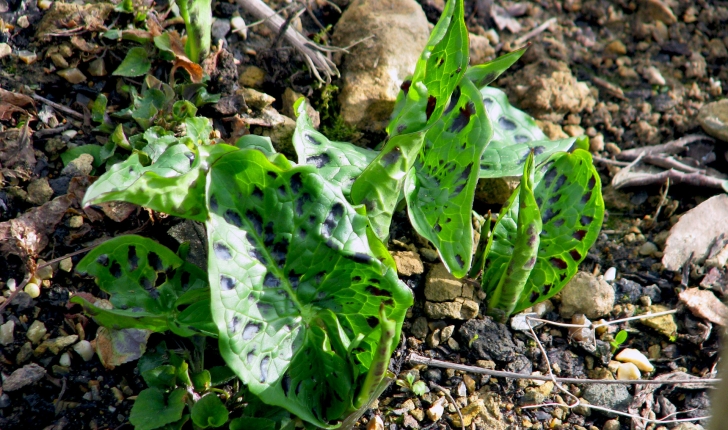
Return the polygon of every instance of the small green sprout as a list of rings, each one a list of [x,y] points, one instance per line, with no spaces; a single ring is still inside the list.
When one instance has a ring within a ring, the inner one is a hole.
[[[401,387],[405,388],[413,393],[417,396],[422,396],[426,391],[426,384],[421,380],[416,380],[415,382],[416,377],[414,372],[408,372],[404,379],[397,379],[396,384]]]
[[[616,335],[614,338],[614,340],[609,343],[612,347],[612,353],[613,353],[627,340],[628,336],[628,332],[624,330],[620,330]]]

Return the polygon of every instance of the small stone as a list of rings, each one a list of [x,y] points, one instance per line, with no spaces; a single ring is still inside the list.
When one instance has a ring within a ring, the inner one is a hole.
[[[12,319],[0,325],[0,345],[8,345],[14,343],[14,333],[15,323]]]
[[[213,41],[224,39],[226,35],[230,32],[231,28],[231,21],[227,19],[221,18],[214,18],[212,25],[211,32],[211,36]]]
[[[641,255],[648,256],[652,256],[659,252],[658,246],[653,243],[648,241],[643,244],[639,249],[639,254]]]
[[[457,397],[465,397],[467,394],[467,388],[464,382],[461,381],[458,385],[456,391]]]
[[[479,399],[478,400],[469,404],[461,409],[462,420],[461,422],[460,415],[456,414],[450,415],[451,420],[454,426],[459,428],[464,426],[465,427],[469,427],[471,424],[473,419],[482,413],[485,413],[485,408],[483,400]]]
[[[461,302],[461,308],[460,315],[459,319],[465,320],[469,320],[474,318],[478,315],[479,311],[479,305],[476,301],[467,299],[457,299],[456,302]]]
[[[582,395],[590,404],[616,410],[622,412],[626,412],[628,407],[634,398],[630,395],[627,387],[623,385],[603,385],[595,384],[589,385],[584,389]],[[610,418],[617,415],[609,412],[598,411]]]
[[[428,347],[433,348],[433,349],[440,345],[440,329],[435,329],[427,338],[426,340]]]
[[[69,228],[80,228],[83,224],[84,221],[82,216],[76,215],[69,218],[68,223]]]
[[[643,21],[644,22],[661,21],[665,24],[670,25],[676,23],[677,19],[672,10],[663,0],[644,0],[639,3],[640,7],[639,13]]]
[[[33,353],[37,356],[43,354],[46,350],[50,350],[54,354],[58,355],[60,351],[69,346],[75,343],[78,339],[78,335],[70,335],[68,336],[63,336],[53,339],[46,340],[37,347]]]
[[[418,317],[413,324],[411,328],[411,334],[416,338],[422,340],[427,336],[428,332],[428,324],[427,326],[428,320],[424,317]]]
[[[41,292],[40,287],[38,284],[31,282],[26,284],[23,291],[32,299],[39,297]]]
[[[617,155],[621,153],[621,148],[614,143],[610,142],[605,145],[605,149],[612,155]]]
[[[59,365],[66,367],[70,367],[71,363],[71,360],[70,355],[67,351],[60,355],[59,361]]]
[[[611,312],[614,305],[615,295],[613,287],[603,280],[587,272],[578,272],[567,284],[563,289],[561,293],[561,300],[560,313],[563,318],[570,318],[575,314],[584,314],[590,319],[596,319]]]
[[[256,90],[251,88],[244,88],[238,91],[243,97],[246,103],[246,105],[254,109],[262,110],[269,106],[275,102],[275,98],[269,95]]]
[[[403,418],[403,424],[405,428],[418,429],[420,428],[419,424],[415,418],[408,414],[405,414]]]
[[[22,50],[17,53],[17,57],[24,63],[28,65],[32,64],[36,62],[38,58],[37,54],[33,52],[25,50]]]
[[[617,370],[617,380],[637,380],[641,378],[641,374],[639,369],[635,364],[630,362],[621,363],[620,364]]]
[[[723,99],[716,102],[712,102],[704,105],[699,111],[697,119],[704,131],[708,134],[724,142],[728,142],[728,99]]]
[[[648,358],[651,360],[656,360],[660,358],[661,354],[661,347],[659,344],[655,344],[648,347]]]
[[[603,151],[605,147],[604,136],[600,133],[589,139],[591,140],[590,141],[590,151],[596,153]]]
[[[551,381],[545,381],[544,383],[540,385],[537,389],[544,397],[548,397],[553,392],[554,386],[553,382]]]
[[[467,389],[467,392],[473,394],[471,393],[475,392],[476,386],[476,381],[471,377],[467,374],[463,374],[463,381]]]
[[[437,402],[439,403],[436,403],[426,411],[426,413],[429,419],[435,422],[437,422],[442,417],[444,410],[444,408],[441,402]]]
[[[605,422],[604,427],[603,425],[603,430],[620,430],[621,427],[618,419],[613,419]]]
[[[37,364],[32,363],[22,367],[22,368],[16,370],[6,378],[3,380],[3,391],[9,392],[18,390],[19,389],[32,384],[38,381],[44,377],[46,373],[45,369]]]
[[[50,186],[47,178],[41,178],[33,181],[28,185],[27,192],[28,192],[27,199],[29,202],[37,205],[41,205],[46,203],[50,200],[53,195],[53,190]]]
[[[440,338],[441,342],[445,342],[449,339],[450,339],[454,331],[455,327],[454,325],[450,325],[440,330]]]
[[[404,276],[410,276],[424,273],[424,267],[422,262],[419,257],[419,255],[411,251],[393,251],[391,254],[396,264],[398,274]]]
[[[654,366],[650,363],[648,358],[644,354],[637,350],[632,348],[626,348],[619,353],[615,356],[615,360],[622,362],[626,362],[635,364],[639,369],[646,372],[650,372],[654,371]]]
[[[604,280],[608,282],[613,281],[616,279],[617,270],[616,267],[610,267],[605,271],[604,276]]]
[[[69,67],[69,65],[67,61],[61,54],[56,52],[50,55],[50,58],[54,65],[58,68],[65,69]]]
[[[673,314],[668,314],[666,315],[658,316],[653,318],[643,319],[640,320],[641,323],[659,332],[672,340],[676,338],[678,328]],[[671,310],[665,306],[659,305],[652,305],[648,307],[649,313],[656,313]]]
[[[283,94],[282,99],[283,108],[281,113],[291,118],[296,118],[297,116],[293,108],[294,103],[300,98],[304,96],[290,88],[286,88]],[[304,97],[304,100],[306,108],[306,112],[314,128],[318,129],[320,122],[320,115],[313,107],[307,98]]]
[[[564,133],[565,132],[571,137],[576,137],[583,136],[585,132],[584,128],[578,125],[570,124],[563,126]]]
[[[414,409],[409,412],[417,421],[421,421],[425,419],[425,414],[424,410],[420,408],[415,408],[417,409]]]
[[[451,301],[460,296],[462,292],[462,283],[458,280],[445,268],[444,264],[440,263],[432,268],[427,275],[424,294],[427,300],[434,302],[444,302]]]
[[[92,76],[97,77],[102,77],[107,75],[107,71],[104,59],[102,58],[97,58],[89,63],[88,69],[88,73]]]
[[[627,49],[623,42],[620,40],[615,40],[611,42],[604,48],[606,52],[618,55],[626,55],[627,53]]]
[[[16,364],[20,364],[24,363],[30,359],[32,355],[33,349],[31,342],[26,342],[20,349],[16,357]]]
[[[35,319],[26,332],[26,336],[33,344],[37,344],[44,337],[47,332],[47,329],[42,321]]]
[[[249,66],[244,68],[239,76],[239,84],[243,87],[256,88],[260,88],[265,81],[265,72],[261,69],[255,66]]]
[[[530,405],[538,405],[544,403],[545,397],[543,394],[533,387],[526,388],[524,396],[519,399],[519,403],[521,406]]]
[[[0,409],[6,408],[12,404],[10,397],[6,394],[4,392],[1,396],[0,394]]]
[[[447,340],[447,344],[450,349],[454,351],[459,351],[460,347],[459,348],[459,343],[453,338],[452,337]]]
[[[579,405],[571,409],[576,414],[587,417],[591,415],[591,410],[588,406],[589,402],[582,398],[579,398]]]
[[[230,22],[233,33],[239,35],[243,40],[247,40],[247,26],[244,20],[241,16],[237,15],[231,18]]]
[[[74,351],[79,354],[84,361],[88,361],[92,359],[95,351],[94,351],[93,347],[90,342],[85,340],[82,340],[73,346]]]
[[[0,59],[1,59],[12,54],[12,48],[6,43],[0,43]]]
[[[486,369],[493,370],[495,369],[495,362],[491,360],[477,360],[476,362],[476,366],[479,367]]]
[[[64,259],[59,262],[59,269],[65,272],[70,273],[73,268],[73,263],[71,258],[70,257]]]
[[[71,161],[62,169],[61,174],[68,177],[85,176],[89,175],[93,169],[93,156],[89,154],[81,154],[75,159]]]
[[[45,265],[45,266],[40,268],[36,270],[35,276],[41,280],[47,280],[52,279],[53,275],[53,269],[51,265],[46,265],[46,261],[42,259],[38,259],[38,265]]]
[[[427,248],[420,248],[419,250],[419,254],[426,260],[430,262],[434,262],[438,261],[439,257],[439,255],[437,251]]]
[[[69,68],[60,70],[56,73],[70,83],[76,85],[74,84],[79,84],[83,82],[87,79],[85,75],[78,69],[74,67],[75,68]]]
[[[654,66],[650,66],[643,69],[642,75],[645,80],[652,85],[656,85],[663,86],[666,84],[666,81],[659,70]]]

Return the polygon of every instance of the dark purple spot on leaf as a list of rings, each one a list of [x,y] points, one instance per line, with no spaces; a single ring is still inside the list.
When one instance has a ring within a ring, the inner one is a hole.
[[[287,239],[283,238],[280,242],[275,243],[271,251],[271,256],[276,264],[280,267],[284,267],[286,257],[288,252],[289,243]]]
[[[586,215],[582,215],[580,219],[581,223],[583,226],[587,226],[593,221],[593,217],[588,216]]]
[[[556,192],[561,189],[561,188],[565,183],[567,179],[565,175],[561,175],[556,179],[556,183],[554,188],[554,192]]]
[[[546,188],[550,188],[551,184],[558,174],[558,172],[554,169],[550,170],[545,174],[544,179],[544,184]]]
[[[301,173],[296,173],[291,176],[290,183],[290,185],[291,189],[294,194],[298,194],[303,185],[302,180]]]
[[[230,260],[232,257],[230,250],[224,243],[220,242],[216,242],[213,246],[214,253],[217,258],[223,260]]]
[[[401,124],[396,127],[397,134],[399,134],[403,133],[406,129],[407,128],[406,124]]]
[[[256,351],[252,350],[247,354],[247,362],[249,365],[252,364],[252,363],[255,358],[255,352]]]
[[[532,150],[535,156],[542,154],[545,150],[546,149],[545,146],[542,146],[541,145],[534,147]]]
[[[229,291],[235,288],[235,280],[231,277],[224,275],[220,275],[220,283],[221,289],[225,291]]]
[[[551,264],[558,269],[562,270],[566,269],[569,265],[563,260],[555,257],[550,259]]]
[[[379,323],[379,319],[377,317],[371,316],[366,319],[367,323],[372,329],[376,327]]]
[[[588,203],[592,196],[592,191],[588,191],[587,193],[582,196],[581,202],[584,204]]]
[[[287,371],[283,377],[281,381],[281,385],[284,392],[284,395],[287,397],[289,393],[291,382],[291,378]]]
[[[483,102],[486,109],[490,109],[494,103],[494,102],[491,98],[485,97],[487,98],[483,98]]]
[[[429,122],[429,120],[432,114],[433,113],[437,103],[437,99],[433,96],[429,96],[428,99],[425,114],[426,112],[426,118]]]
[[[544,224],[550,221],[557,213],[554,212],[551,207],[547,207],[542,213],[542,221]]]
[[[210,209],[214,212],[216,212],[218,209],[218,203],[217,198],[213,195],[211,195],[209,205],[210,203]]]
[[[252,191],[252,196],[259,199],[262,199],[264,196],[263,192],[258,186],[254,186],[253,193]]]
[[[296,201],[296,208],[295,208],[297,216],[299,216],[299,217],[303,215],[304,205],[312,201],[310,194],[306,193],[303,193]]]
[[[157,299],[160,295],[159,291],[155,289],[150,278],[149,280],[149,278],[145,276],[141,278],[140,279],[140,283],[143,289],[148,292],[151,298],[153,299]]]
[[[537,291],[533,291],[530,296],[530,302],[533,303],[534,303],[538,300],[539,296],[538,292]]]
[[[389,291],[381,289],[378,288],[370,285],[365,288],[365,291],[375,296],[384,297],[391,297],[391,293]]]
[[[310,143],[318,146],[322,144],[319,140],[310,133],[305,133],[304,135],[306,140]]]
[[[264,276],[263,286],[270,288],[276,288],[280,286],[281,282],[276,276],[269,272]]]
[[[120,264],[116,261],[114,261],[111,266],[109,270],[112,276],[113,276],[118,279],[122,276],[122,273]]]
[[[295,391],[295,395],[298,396],[299,396],[303,381],[299,381],[296,387]]]
[[[582,257],[577,250],[573,249],[569,252],[569,253],[573,260],[577,262],[579,262],[580,261]]]
[[[372,257],[364,253],[356,252],[350,258],[356,262],[367,264],[365,263],[370,263],[373,259]]]
[[[263,232],[262,218],[258,213],[252,210],[248,210],[245,214],[246,218],[257,235],[261,235]]]
[[[406,96],[411,86],[412,82],[411,80],[405,80],[400,86],[400,88],[403,92],[405,96]]]
[[[547,295],[552,287],[552,284],[545,284],[543,287],[543,294],[546,295]]]
[[[470,100],[466,105],[459,109],[459,112],[449,127],[449,131],[453,133],[458,133],[464,129],[468,125],[471,118],[476,112],[474,103]]]
[[[139,258],[136,251],[136,247],[134,246],[129,246],[128,251],[127,257],[129,264],[129,271],[132,272],[136,270],[138,268]]]
[[[504,130],[509,131],[516,130],[517,126],[512,120],[504,116],[501,116],[498,120],[498,126]]]
[[[479,81],[478,86],[481,87],[487,86],[489,84],[497,77],[497,73],[495,72],[491,72],[487,74]]]
[[[240,331],[241,325],[241,320],[238,316],[234,316],[230,321],[228,324],[228,331],[232,333],[233,334],[235,334]]]
[[[156,271],[163,271],[164,267],[160,258],[155,252],[152,251],[147,254],[147,261],[150,267],[151,267]]]
[[[190,278],[191,276],[189,272],[184,271],[181,276],[180,282],[183,289],[185,289],[189,287]]]
[[[447,114],[453,110],[457,105],[461,95],[461,90],[460,86],[457,86],[453,92],[451,96],[448,104],[443,113],[443,114]]]
[[[267,248],[268,247],[272,245],[274,240],[275,240],[275,235],[273,229],[274,224],[271,220],[271,222],[267,223],[264,229],[263,236],[264,244]]]
[[[565,222],[563,218],[559,218],[553,222],[553,226],[556,227],[561,227],[564,223]]]
[[[268,171],[266,172],[269,177],[274,180],[277,180],[279,176],[278,173],[277,173],[273,171]]]
[[[433,226],[433,230],[434,228],[435,232],[440,233],[442,230],[441,224],[437,223]]]
[[[108,255],[104,254],[101,254],[96,260],[97,263],[105,267],[108,267],[109,263],[109,259]]]
[[[575,239],[580,241],[583,240],[587,233],[587,231],[585,230],[577,230],[573,235],[573,236]]]
[[[227,209],[223,215],[224,220],[238,228],[242,227],[242,221],[240,215],[236,212],[230,209]]]
[[[589,189],[593,189],[594,188],[596,184],[596,180],[594,176],[592,176],[589,181],[588,183],[588,187]]]
[[[167,279],[166,273],[162,272],[158,272],[155,281],[155,288],[157,288],[163,284]]]
[[[399,147],[395,147],[390,151],[383,154],[380,162],[383,167],[388,167],[396,162],[400,159],[401,155],[401,150]]]
[[[195,154],[191,152],[187,152],[183,154],[188,158],[190,167],[191,167],[195,159]]]
[[[328,214],[322,225],[322,229],[321,233],[324,238],[330,238],[339,221],[343,215],[344,209],[343,205],[337,202],[333,206],[331,210]]]
[[[514,138],[515,143],[519,144],[524,143],[529,141],[531,139],[527,136],[518,134],[519,135],[515,135]]]
[[[462,257],[461,256],[456,254],[455,257],[456,262],[458,265],[458,266],[462,268],[464,266],[464,262]]]
[[[288,275],[288,280],[291,286],[291,288],[296,289],[300,283],[300,276],[296,274],[292,271],[290,271]]]
[[[536,261],[536,256],[532,257],[524,264],[523,269],[527,270],[531,270],[534,266]]]
[[[548,202],[550,205],[554,205],[555,204],[559,201],[560,197],[558,194],[551,197]]]
[[[245,327],[242,336],[243,340],[250,340],[259,332],[260,328],[261,328],[259,324],[252,323],[248,323]]]
[[[316,274],[314,278],[314,283],[317,285],[321,284],[323,280],[326,275],[326,272],[320,272]]]
[[[321,154],[309,157],[306,160],[306,164],[316,166],[314,167],[320,168],[324,167],[330,163],[330,157],[326,152]]]

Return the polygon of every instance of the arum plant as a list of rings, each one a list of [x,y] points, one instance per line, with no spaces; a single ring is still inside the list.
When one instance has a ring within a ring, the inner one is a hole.
[[[119,200],[206,224],[209,253],[205,276],[185,264],[184,258],[138,237],[108,242],[81,262],[79,269],[97,278],[100,287],[111,295],[112,309],[101,309],[83,296],[75,299],[102,325],[172,332],[182,336],[201,335],[217,337],[219,353],[250,394],[268,406],[281,408],[320,428],[351,428],[370,402],[380,394],[390,379],[388,361],[400,338],[405,312],[413,302],[412,292],[397,277],[395,263],[386,247],[392,215],[403,199],[414,230],[432,243],[451,272],[458,277],[482,275],[482,286],[488,294],[489,312],[500,319],[556,294],[576,271],[599,232],[604,212],[599,179],[583,141],[572,138],[549,142],[530,117],[510,105],[504,93],[487,86],[520,57],[522,49],[487,64],[468,68],[468,47],[462,0],[449,0],[410,79],[403,83],[388,131],[390,135],[380,152],[330,140],[313,128],[301,99],[293,106],[298,115],[293,141],[297,156],[295,163],[274,150],[268,139],[248,134],[231,146],[210,140],[212,129],[207,118],[185,117],[185,135],[164,134],[164,145],[157,144],[153,132],[137,143],[136,151],[126,160],[113,166],[86,191],[84,205]],[[522,182],[501,211],[490,234],[491,217],[480,222],[480,243],[473,243],[473,198],[478,178],[493,178],[523,174]],[[171,386],[162,396],[171,396]]]
[[[187,34],[187,39],[185,45],[185,52],[188,58],[195,63],[199,63],[206,58],[210,51],[211,41],[212,13],[211,0],[176,0],[181,16],[184,21]]]

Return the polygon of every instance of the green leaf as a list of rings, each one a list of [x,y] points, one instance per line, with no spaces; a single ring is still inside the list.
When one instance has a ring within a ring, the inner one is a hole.
[[[542,229],[542,219],[533,189],[534,177],[534,154],[530,153],[525,162],[522,180],[518,192],[518,201],[512,197],[513,204],[509,208],[518,207],[517,218],[500,217],[495,227],[497,233],[500,227],[506,224],[514,228],[515,235],[513,239],[509,255],[499,255],[500,259],[491,263],[483,277],[488,298],[488,313],[502,321],[506,320],[514,310],[517,302],[522,293],[537,259],[540,236]],[[494,245],[490,252],[494,254],[501,250]],[[514,227],[512,224],[514,219],[518,219]],[[499,278],[494,278],[496,273],[500,274]],[[497,238],[494,234],[493,243]]]
[[[216,386],[224,384],[232,380],[236,377],[235,373],[227,366],[216,366],[209,369],[210,377],[210,382],[211,386]]]
[[[462,277],[466,275],[471,265],[473,250],[473,237],[471,213],[478,178],[481,155],[492,135],[492,129],[476,87],[466,78],[456,89],[444,114],[425,135],[425,143],[413,168],[408,174],[405,186],[409,217],[415,230],[422,236],[434,244],[448,270],[456,277]]]
[[[403,83],[393,119],[387,128],[390,138],[380,153],[366,168],[352,186],[351,199],[354,204],[364,204],[373,230],[380,239],[384,240],[388,237],[391,218],[400,197],[406,177],[422,146],[426,130],[439,120],[467,66],[469,58],[467,30],[465,26],[462,0],[449,0],[417,63],[412,80]]]
[[[88,189],[84,197],[83,206],[108,201],[125,201],[143,206],[172,215],[204,222],[208,218],[204,197],[206,178],[205,173],[210,163],[223,154],[237,149],[228,145],[200,146],[197,151],[193,151],[183,144],[176,144],[169,147],[159,158],[157,162],[147,167],[143,167],[139,160],[139,154],[132,154],[127,160],[112,167],[93,184]]]
[[[349,196],[352,184],[361,173],[376,157],[376,152],[368,149],[355,146],[349,143],[330,141],[322,134],[316,130],[306,112],[305,100],[301,97],[293,107],[298,115],[296,128],[292,139],[294,147],[298,156],[298,164],[303,165],[307,164],[317,167],[319,174],[331,183],[340,186],[345,196]]]
[[[175,389],[165,400],[165,394],[157,388],[149,388],[140,392],[135,401],[129,417],[130,422],[135,426],[135,430],[152,430],[174,422],[181,419],[185,406],[186,391],[182,388]]]
[[[376,260],[369,249],[366,234],[367,218],[357,213],[340,191],[322,178],[313,166],[279,167],[271,162],[258,150],[239,150],[226,154],[210,166],[207,200],[210,209],[207,227],[209,238],[209,263],[213,316],[218,327],[221,354],[251,392],[269,404],[283,407],[300,417],[321,427],[328,427],[352,406],[352,397],[356,394],[358,377],[368,370],[380,339],[379,306],[384,303],[387,317],[396,321],[395,341],[399,339],[404,314],[413,301],[409,289],[397,279],[396,272]]]
[[[120,65],[112,74],[113,76],[136,77],[144,75],[151,69],[151,63],[146,49],[142,47],[134,47],[129,50],[126,56]]]
[[[477,87],[482,89],[494,81],[505,71],[509,68],[523,55],[530,45],[524,47],[510,53],[501,56],[489,62],[468,68],[465,73],[465,77],[471,80]]]
[[[109,301],[115,306],[111,310],[99,308],[90,303],[80,296],[74,296],[71,301],[82,305],[85,311],[101,325],[117,328],[140,328],[160,332],[171,328],[168,320],[176,318],[176,299],[187,291],[201,290],[206,295],[206,277],[204,271],[191,264],[186,262],[167,248],[149,239],[139,236],[127,235],[112,239],[98,246],[88,253],[77,265],[77,272],[95,277],[100,288],[110,295]],[[194,329],[186,336],[197,334]]]
[[[473,212],[475,217],[479,222],[480,228],[479,232],[480,236],[476,249],[471,269],[467,277],[475,278],[483,271],[487,254],[486,251],[491,234],[491,226],[492,218],[491,213],[489,210],[485,218],[477,216],[477,213]]]
[[[162,389],[175,388],[176,384],[176,370],[174,366],[167,364],[165,364],[146,371],[141,374],[146,384],[151,387]]]
[[[512,312],[517,312],[556,295],[578,270],[578,266],[596,240],[604,218],[604,204],[601,193],[601,183],[589,153],[579,148],[572,153],[557,153],[539,171],[534,193],[540,209],[543,228],[541,232],[538,257],[520,297]],[[486,262],[487,270],[483,277],[483,285],[487,293],[493,289],[493,279],[499,279],[503,264],[512,253],[515,234],[515,221],[518,217],[518,197],[515,192],[502,211],[493,233],[493,242]]]
[[[197,107],[189,101],[185,100],[177,100],[173,105],[172,113],[174,121],[182,122],[189,118],[194,118],[197,112]]]
[[[491,178],[507,176],[519,176],[523,170],[523,165],[529,153],[533,150],[535,157],[535,164],[539,165],[546,161],[551,155],[557,152],[570,150],[574,144],[576,138],[568,138],[554,141],[550,141],[538,127],[532,117],[510,105],[507,96],[500,90],[493,88],[488,87],[481,89],[481,94],[494,130],[492,140],[483,153],[480,171],[480,178]]]
[[[417,396],[421,396],[425,394],[426,390],[426,384],[421,380],[419,380],[412,384],[412,392]]]
[[[226,423],[228,419],[228,411],[216,394],[212,393],[209,393],[196,402],[192,408],[191,413],[191,417],[194,424],[200,428],[215,427],[219,427]]]
[[[256,149],[268,156],[273,156],[276,152],[269,137],[260,136],[251,134],[247,134],[237,139],[234,145],[235,146],[241,149]]]
[[[264,418],[247,417],[243,416],[235,419],[230,422],[229,429],[232,430],[248,430],[252,429],[261,430],[276,430],[276,422],[270,419]]]

